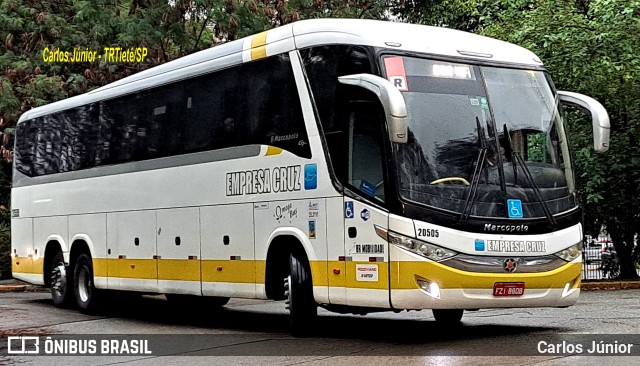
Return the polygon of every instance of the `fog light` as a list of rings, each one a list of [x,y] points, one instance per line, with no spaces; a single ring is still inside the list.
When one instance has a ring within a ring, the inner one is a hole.
[[[438,284],[434,282],[430,282],[425,280],[417,280],[417,282],[422,290],[427,294],[433,298],[438,299],[440,299],[440,289]]]

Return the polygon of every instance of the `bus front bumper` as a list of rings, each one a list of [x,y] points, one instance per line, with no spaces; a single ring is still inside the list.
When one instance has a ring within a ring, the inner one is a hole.
[[[416,260],[413,256],[413,260],[392,262],[391,275],[391,299],[392,307],[398,309],[463,309],[541,307],[564,307],[574,305],[580,293],[581,275],[581,260],[577,260],[550,271],[533,273],[479,273],[462,271],[442,264],[424,260]],[[512,295],[503,289],[510,287],[516,287],[524,289]],[[495,289],[503,286],[502,290]]]

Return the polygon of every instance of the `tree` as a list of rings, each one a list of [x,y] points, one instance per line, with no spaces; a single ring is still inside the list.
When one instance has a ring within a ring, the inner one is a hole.
[[[403,21],[412,23],[446,27],[471,32],[475,32],[482,28],[482,20],[481,16],[482,10],[478,6],[481,1],[457,0],[410,0],[397,2],[391,9],[392,13],[399,19]]]

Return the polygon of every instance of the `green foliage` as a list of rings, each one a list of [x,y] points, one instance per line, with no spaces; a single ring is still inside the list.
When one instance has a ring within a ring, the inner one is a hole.
[[[527,136],[528,140],[527,144],[528,148],[527,156],[529,161],[540,162],[548,162],[547,136],[543,134],[532,134]]]
[[[10,226],[10,212],[9,208],[10,186],[10,166],[5,165],[0,168],[0,279],[10,278],[11,274],[11,263],[10,252],[11,242],[10,237],[11,233]]]
[[[402,1],[396,6],[392,8],[392,12],[400,19],[407,22],[414,23],[437,26],[442,26],[465,31],[474,32],[481,28],[484,20],[482,16],[483,12],[484,2],[480,1],[456,0],[414,0],[412,1]]]

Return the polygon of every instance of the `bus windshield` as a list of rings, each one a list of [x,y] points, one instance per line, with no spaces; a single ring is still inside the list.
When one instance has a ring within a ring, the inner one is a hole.
[[[569,210],[577,206],[565,127],[558,111],[558,105],[552,86],[543,71],[513,69],[436,61],[413,57],[390,56],[383,58],[387,76],[392,82],[397,79],[406,102],[409,117],[408,144],[394,144],[393,151],[400,196],[406,200],[436,208],[479,217],[504,217],[525,218],[544,217]],[[507,210],[507,200],[519,201],[516,212]]]

